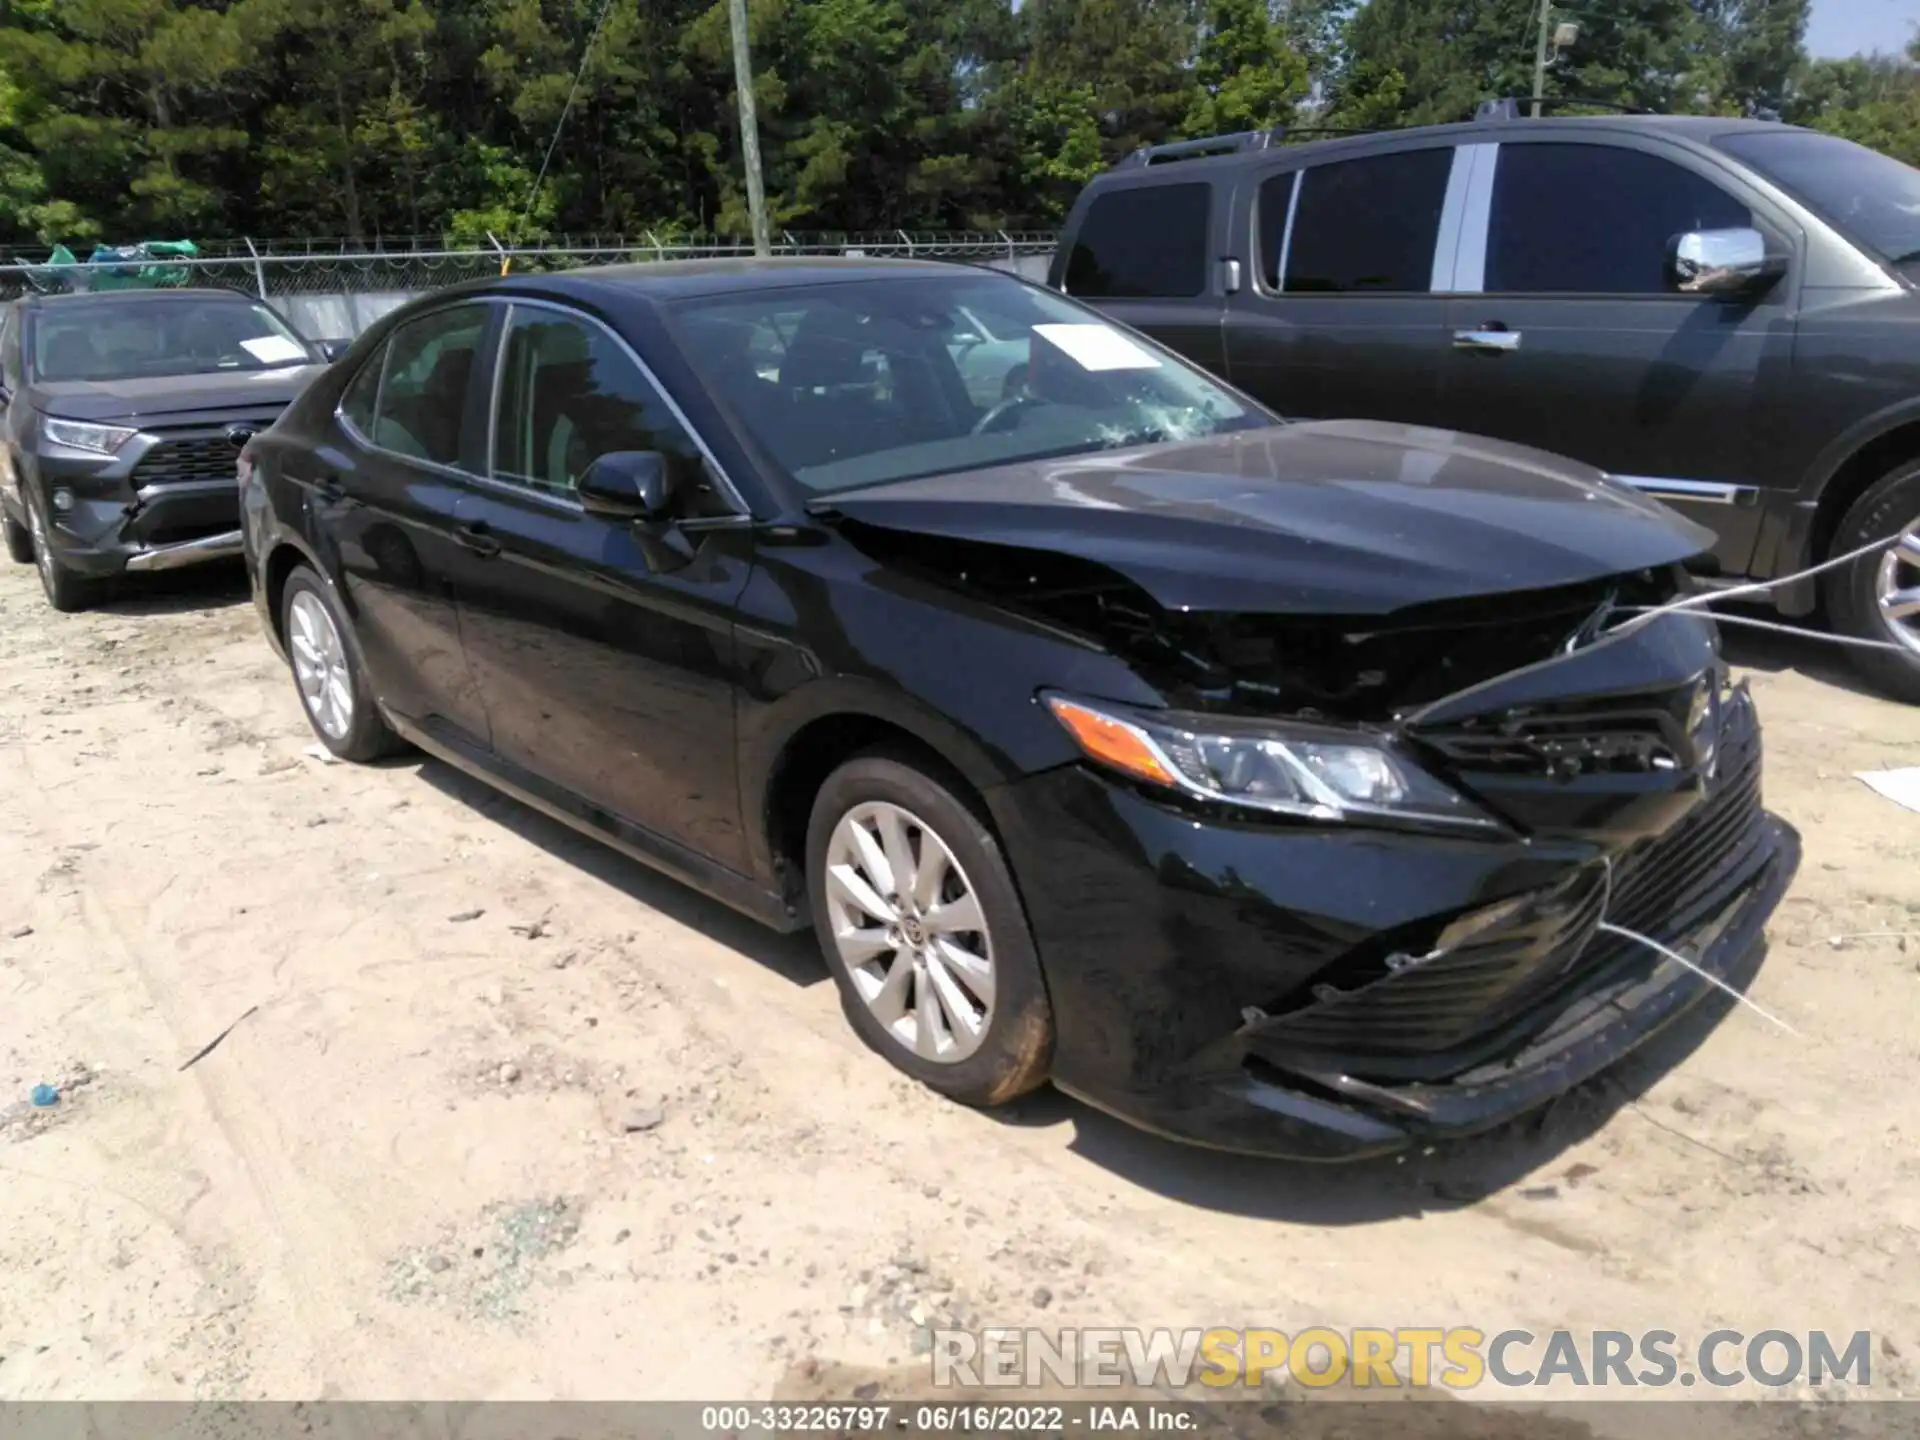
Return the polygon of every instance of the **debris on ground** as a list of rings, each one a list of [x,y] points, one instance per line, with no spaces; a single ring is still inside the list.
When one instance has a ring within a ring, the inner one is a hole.
[[[306,747],[302,753],[306,756],[323,765],[334,765],[338,763],[337,758],[322,745],[316,743]]]
[[[488,1207],[470,1227],[445,1229],[435,1242],[396,1256],[388,1265],[389,1292],[395,1300],[447,1305],[469,1319],[511,1323],[527,1316],[526,1293],[538,1283],[564,1284],[566,1272],[545,1273],[544,1263],[573,1244],[581,1228],[581,1206],[565,1196]]]
[[[484,909],[476,908],[453,914],[448,917],[449,923],[466,923],[479,919],[486,913]]]
[[[22,925],[13,929],[10,933],[10,938],[17,939],[27,938],[34,933],[34,928],[30,925]]]
[[[9,1139],[26,1139],[65,1119],[71,1112],[71,1107],[63,1102],[97,1081],[97,1072],[90,1066],[77,1062],[67,1066],[53,1081],[34,1084],[25,1098],[0,1108],[0,1134]]]
[[[664,1122],[665,1116],[664,1111],[657,1107],[641,1107],[628,1112],[622,1120],[622,1129],[627,1133],[641,1133],[655,1130]]]

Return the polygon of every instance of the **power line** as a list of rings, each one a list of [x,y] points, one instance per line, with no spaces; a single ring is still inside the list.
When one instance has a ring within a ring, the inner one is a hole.
[[[588,38],[582,57],[538,172],[529,193],[519,227],[523,234],[544,178],[560,139],[604,21],[611,8],[612,0],[603,0],[600,9]]]

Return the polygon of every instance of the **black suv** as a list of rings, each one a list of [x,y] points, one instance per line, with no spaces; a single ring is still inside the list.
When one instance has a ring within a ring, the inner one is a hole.
[[[1774,592],[1780,610],[1795,617],[1823,609],[1837,629],[1878,645],[1852,647],[1860,666],[1889,693],[1920,702],[1920,171],[1850,142],[1780,124],[1704,117],[1521,117],[1513,105],[1487,105],[1476,122],[1288,144],[1274,131],[1143,149],[1091,183],[1072,211],[1050,282],[1163,342],[1291,417],[1374,418],[1483,434],[1571,455],[1669,503],[1716,532],[1718,567],[1725,576],[1778,577],[1900,531],[1893,549]]]

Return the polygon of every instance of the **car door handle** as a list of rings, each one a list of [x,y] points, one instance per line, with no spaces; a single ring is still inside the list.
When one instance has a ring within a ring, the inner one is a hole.
[[[346,490],[337,478],[329,476],[320,480],[316,486],[316,492],[323,501],[336,504],[346,499]]]
[[[1522,332],[1489,328],[1455,331],[1453,343],[1456,349],[1487,354],[1503,354],[1515,352],[1521,348]]]
[[[456,527],[453,536],[461,546],[484,558],[490,558],[499,554],[502,548],[500,541],[493,536],[483,521]]]

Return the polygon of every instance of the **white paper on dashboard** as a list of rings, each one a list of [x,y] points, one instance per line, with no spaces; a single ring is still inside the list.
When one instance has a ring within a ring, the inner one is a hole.
[[[1043,324],[1034,326],[1034,332],[1065,353],[1087,371],[1141,370],[1161,368],[1161,361],[1122,333],[1102,324]]]
[[[299,344],[283,336],[267,336],[242,340],[241,345],[256,359],[265,364],[273,364],[293,360],[306,359],[306,353]]]

